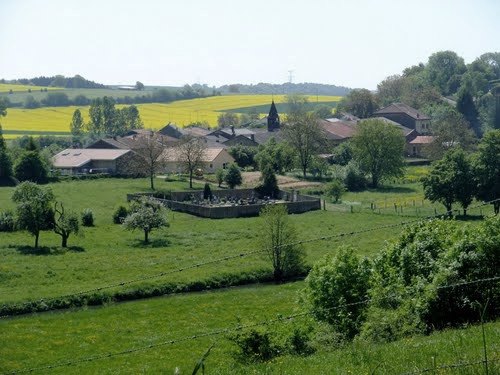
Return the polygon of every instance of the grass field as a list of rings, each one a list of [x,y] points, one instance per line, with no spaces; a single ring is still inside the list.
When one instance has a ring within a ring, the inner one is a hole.
[[[304,282],[296,282],[282,285],[261,285],[135,301],[103,307],[19,317],[0,320],[1,343],[0,348],[0,371],[6,372],[66,363],[60,367],[33,371],[39,373],[64,374],[173,373],[178,366],[183,375],[191,373],[195,363],[210,345],[215,345],[206,361],[206,374],[398,374],[431,368],[435,366],[479,361],[483,358],[481,326],[433,333],[429,336],[413,337],[389,344],[376,344],[360,341],[338,348],[326,345],[317,345],[318,351],[310,356],[282,356],[264,363],[241,364],[231,357],[233,347],[224,334],[205,337],[200,335],[224,329],[234,329],[238,323],[245,324],[258,323],[303,311],[296,301]],[[500,322],[485,324],[489,360],[498,360],[500,351]],[[441,370],[438,374],[482,374],[482,364],[447,371]],[[303,322],[304,317],[295,321],[274,323],[268,327],[278,329],[286,325]],[[499,372],[498,361],[489,363],[490,374]],[[108,357],[109,354],[131,350],[142,349],[127,354]],[[93,356],[103,356],[99,360]]]
[[[183,126],[196,121],[206,121],[212,126],[217,125],[217,118],[221,112],[228,111],[234,108],[245,108],[257,106],[269,106],[273,97],[269,95],[230,95],[178,101],[167,104],[151,103],[137,105],[142,119],[146,128],[158,129],[170,122]],[[9,108],[6,117],[0,119],[6,139],[20,136],[21,132],[28,134],[33,131],[38,132],[45,132],[49,135],[53,132],[64,133],[69,131],[69,126],[75,109],[80,108],[85,120],[88,121],[88,107],[48,107],[33,109]],[[318,101],[336,103],[341,97],[319,96]],[[282,96],[274,96],[275,102],[284,102],[286,97]],[[317,96],[311,96],[310,100],[315,101]],[[9,133],[13,131],[18,133]]]
[[[0,319],[1,344],[0,349],[0,373],[105,355],[136,348],[144,348],[129,354],[87,361],[73,365],[41,370],[35,373],[172,373],[177,366],[185,373],[190,373],[196,361],[211,344],[215,346],[207,361],[208,373],[239,374],[367,373],[393,374],[431,367],[434,356],[438,365],[482,360],[481,332],[479,327],[437,333],[429,337],[412,337],[396,343],[381,345],[359,342],[339,348],[320,345],[316,354],[308,357],[282,356],[264,364],[238,364],[231,357],[232,346],[224,335],[182,339],[216,330],[263,321],[299,312],[298,293],[303,287],[303,281],[279,285],[258,285],[148,299],[102,306]],[[110,179],[61,182],[50,184],[58,200],[63,201],[66,208],[79,212],[85,208],[92,208],[96,218],[96,227],[84,228],[84,237],[70,236],[68,251],[60,249],[60,237],[50,232],[43,232],[40,237],[41,250],[32,249],[33,239],[27,232],[0,233],[0,305],[63,295],[174,270],[195,264],[256,250],[256,240],[259,235],[260,218],[210,220],[172,212],[168,212],[169,228],[152,232],[150,246],[142,246],[142,232],[125,232],[120,225],[112,224],[112,214],[118,206],[125,203],[125,193],[148,191],[148,179]],[[349,213],[326,210],[290,216],[301,240],[316,240],[304,244],[309,265],[326,254],[333,254],[340,245],[350,244],[356,247],[360,255],[373,256],[389,241],[397,237],[403,227],[396,225],[409,218],[393,215],[381,215],[369,211]],[[238,274],[270,268],[268,259],[255,255],[242,257],[112,289],[125,289],[171,282],[179,283],[201,280],[223,274]],[[393,200],[421,194],[421,186],[417,184],[388,186],[382,189],[345,195],[350,201],[369,202],[384,197]],[[499,355],[500,322],[486,325],[489,358]],[[156,189],[187,190],[187,181],[164,181],[158,179]],[[1,187],[0,192],[0,206],[2,210],[15,208],[10,198],[13,188]],[[326,240],[320,238],[346,232],[362,231],[392,224],[397,226]],[[459,373],[480,373],[481,366],[472,366]],[[180,339],[177,343],[158,345],[164,342]]]
[[[86,208],[92,208],[96,217],[96,227],[84,229],[84,237],[70,237],[68,245],[76,247],[64,253],[59,252],[60,237],[51,232],[43,232],[40,237],[40,245],[46,247],[39,252],[32,250],[33,238],[25,232],[1,233],[0,252],[2,256],[0,267],[2,282],[5,289],[0,298],[0,302],[15,302],[56,296],[155,274],[184,266],[255,250],[259,218],[209,220],[180,213],[169,213],[170,228],[151,233],[153,244],[145,248],[141,247],[142,233],[124,231],[120,225],[112,224],[112,213],[121,204],[125,204],[126,192],[147,191],[148,180],[103,179],[94,181],[75,181],[58,183],[50,185],[58,199],[64,202],[66,208],[79,212]],[[317,211],[290,217],[298,228],[301,239],[311,239],[343,232],[399,223],[407,219],[396,216],[376,216],[372,213],[340,214],[328,211]],[[310,265],[325,254],[333,252],[340,243],[356,245],[362,255],[373,255],[383,246],[384,241],[397,235],[401,228],[385,228],[385,229],[346,238],[315,242],[305,245]],[[152,280],[147,285],[175,281],[203,280],[219,273],[252,272],[269,268],[268,262],[261,256],[255,255]],[[1,209],[14,207],[10,199],[12,188],[0,188]],[[187,183],[157,181],[157,188],[174,189],[187,188]],[[136,288],[138,284],[132,284],[130,288]]]

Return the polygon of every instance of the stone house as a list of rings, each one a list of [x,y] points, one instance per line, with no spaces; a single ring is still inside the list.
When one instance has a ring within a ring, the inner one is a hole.
[[[217,148],[209,148],[205,149],[204,156],[202,161],[204,166],[202,171],[205,173],[214,173],[219,169],[226,169],[230,164],[235,162],[234,158],[229,154],[225,148],[221,147]],[[165,168],[166,172],[173,173],[183,173],[184,167],[182,163],[177,149],[173,148],[165,152],[166,167]]]
[[[425,114],[403,103],[394,103],[373,113],[372,117],[383,117],[398,123],[407,128],[416,130],[418,133],[423,135],[431,133],[431,118]]]
[[[84,174],[93,173],[126,174],[126,169],[123,168],[125,159],[129,158],[132,150],[124,149],[66,149],[53,156],[52,160],[54,168],[64,175]]]

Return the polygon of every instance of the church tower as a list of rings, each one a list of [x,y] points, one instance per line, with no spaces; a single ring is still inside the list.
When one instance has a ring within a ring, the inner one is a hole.
[[[271,132],[280,128],[280,122],[279,115],[276,108],[274,101],[273,99],[272,102],[267,120],[268,131]]]

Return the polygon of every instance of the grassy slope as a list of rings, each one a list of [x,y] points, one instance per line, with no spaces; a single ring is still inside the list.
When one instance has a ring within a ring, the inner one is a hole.
[[[0,371],[10,371],[127,350],[236,326],[239,319],[243,325],[276,318],[277,314],[285,316],[301,311],[296,301],[303,282],[283,285],[256,286],[159,298],[125,303],[92,309],[41,314],[0,320],[0,330],[2,337],[0,348]],[[377,374],[396,374],[431,367],[435,356],[437,365],[482,360],[482,338],[479,326],[466,329],[452,330],[436,333],[428,337],[415,337],[388,344],[371,344],[360,342],[336,350],[322,345],[316,354],[308,357],[279,357],[265,364],[237,364],[231,357],[232,346],[222,335],[200,338],[152,348],[130,354],[97,360],[39,372],[52,374],[81,373],[85,374],[144,373],[172,373],[177,366],[186,374],[190,373],[196,361],[211,344],[216,344],[206,362],[208,373],[241,374],[305,374],[367,374],[376,369]],[[500,322],[486,325],[489,358],[498,357],[500,349]],[[481,367],[464,368],[469,371],[460,373],[480,373]],[[490,366],[490,374],[499,369],[497,361],[497,367]]]
[[[272,99],[272,95],[229,95],[197,99],[177,101],[168,104],[150,103],[137,105],[142,119],[146,128],[158,129],[169,122],[173,122],[181,126],[197,121],[206,121],[214,127],[217,123],[217,118],[221,112],[234,108],[251,107],[258,105],[269,105]],[[48,107],[33,109],[9,108],[6,117],[1,119],[5,138],[19,136],[19,134],[9,134],[9,131],[23,131],[26,135],[30,131],[63,132],[69,132],[69,126],[74,111],[78,108],[82,111],[86,122],[88,118],[88,107],[81,107],[72,106],[68,107]],[[338,101],[340,97],[326,97],[318,97],[323,101]],[[275,102],[281,102],[285,100],[284,96],[274,96]]]
[[[57,198],[65,203],[65,207],[78,212],[89,207],[93,209],[96,217],[96,227],[84,229],[84,237],[70,237],[68,246],[76,246],[65,253],[59,253],[60,237],[50,232],[42,232],[39,245],[47,247],[40,252],[32,250],[33,239],[27,232],[1,233],[0,250],[0,276],[5,289],[0,298],[0,302],[17,301],[64,294],[131,279],[217,258],[255,250],[259,218],[226,219],[214,221],[179,213],[169,213],[170,228],[152,233],[153,246],[141,248],[142,232],[125,232],[120,225],[112,224],[112,213],[121,204],[125,204],[126,192],[145,191],[148,186],[147,180],[103,179],[104,180],[63,182],[51,185]],[[290,217],[297,227],[301,239],[309,239],[400,222],[407,219],[392,215],[381,216],[370,213],[341,214],[328,211],[316,211]],[[397,235],[401,228],[395,227],[339,239],[309,243],[305,245],[309,264],[332,251],[341,243],[349,243],[359,247],[361,254],[372,255],[383,246],[384,241]],[[164,281],[202,279],[221,272],[251,271],[270,267],[264,258],[256,255],[152,280],[153,284]],[[13,188],[0,188],[0,200],[2,208],[14,208],[10,198]],[[157,188],[173,189],[186,188],[188,183],[183,184],[157,181]]]

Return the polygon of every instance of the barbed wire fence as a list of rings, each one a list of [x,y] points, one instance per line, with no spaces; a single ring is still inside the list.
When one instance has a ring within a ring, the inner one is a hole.
[[[103,291],[109,289],[128,285],[140,282],[154,279],[182,272],[189,270],[203,267],[253,255],[265,253],[267,250],[256,250],[227,256],[190,265],[151,275],[147,275],[124,281],[113,283],[98,287],[58,296],[43,298],[36,300],[27,301],[11,305],[12,308],[21,308],[25,306],[59,300],[66,299]],[[354,231],[338,233],[330,235],[317,237],[309,239],[297,241],[276,246],[273,248],[301,245],[316,242],[329,240],[368,233],[374,231],[403,226],[427,220],[443,217],[453,212],[453,209],[442,214],[409,220],[398,223],[390,224]],[[481,203],[468,209],[470,210],[490,204],[500,200],[500,198],[494,200]],[[0,319],[4,319],[13,316],[12,314],[0,315]]]
[[[99,354],[92,356],[69,360],[65,360],[36,367],[26,368],[3,373],[0,375],[12,375],[47,370],[64,367],[68,367],[76,365],[120,356],[133,354],[161,347],[178,344],[184,342],[215,336],[226,335],[244,330],[262,326],[266,326],[290,321],[312,315],[312,311],[305,311],[287,315],[280,316],[276,318],[248,324],[239,324],[235,326],[218,329],[174,339],[167,339],[159,342],[115,352],[111,352]],[[455,288],[468,285],[500,281],[500,276],[486,278],[459,282],[452,284],[435,287],[437,289],[446,289]],[[484,358],[482,361],[463,363],[457,363],[405,373],[405,375],[416,374],[421,374],[435,370],[440,369],[468,366],[485,362]],[[373,300],[368,298],[355,302],[333,306],[322,310],[325,311],[366,304],[370,303]],[[486,360],[486,363],[499,361],[500,357]]]

